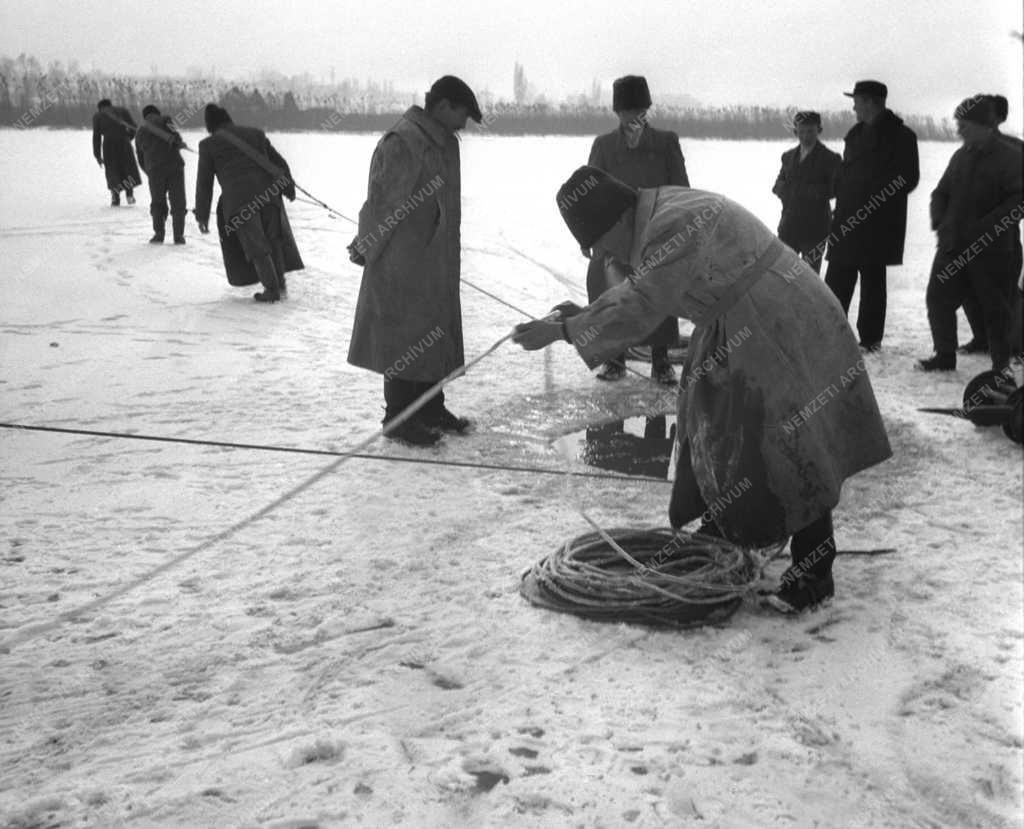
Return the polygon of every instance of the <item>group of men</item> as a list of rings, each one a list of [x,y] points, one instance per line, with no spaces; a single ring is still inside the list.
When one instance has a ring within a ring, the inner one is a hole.
[[[902,263],[908,197],[919,180],[916,136],[885,105],[887,89],[876,81],[859,81],[851,93],[858,123],[848,134],[842,159],[819,144],[820,116],[800,112],[794,126],[801,145],[786,154],[774,189],[784,203],[778,239],[750,212],[724,196],[691,188],[677,135],[648,125],[649,91],[643,77],[627,76],[616,81],[612,98],[620,128],[595,140],[588,164],[572,174],[555,196],[562,216],[588,264],[588,307],[562,302],[547,318],[517,325],[512,339],[530,351],[564,340],[606,380],[621,376],[625,349],[643,341],[652,347],[652,379],[674,383],[663,348],[678,338],[677,318],[694,321],[678,399],[677,464],[668,515],[674,528],[705,518],[699,529],[742,544],[769,544],[789,537],[792,563],[767,601],[787,614],[811,608],[835,594],[831,567],[837,551],[831,517],[845,479],[892,456],[864,360],[866,352],[876,351],[884,335],[886,265]],[[384,434],[418,446],[435,445],[445,433],[464,433],[471,423],[447,410],[441,382],[464,364],[460,303],[460,177],[457,131],[482,115],[472,90],[460,79],[446,75],[381,138],[370,162],[369,187],[349,257],[364,268],[348,357],[350,363],[384,375]],[[858,342],[845,316],[859,275],[862,284]],[[739,348],[725,347],[736,330],[750,333]],[[735,502],[722,496],[741,482],[745,496]],[[825,281],[817,276],[825,249],[830,259]]]
[[[295,188],[288,165],[260,129],[235,125],[226,109],[211,103],[204,110],[204,120],[209,136],[200,142],[194,215],[201,233],[209,232],[214,177],[220,185],[221,195],[216,208],[216,219],[228,281],[234,285],[262,284],[263,290],[254,294],[256,302],[278,302],[286,291],[285,273],[303,268],[281,197],[295,200]],[[172,119],[151,104],[142,109],[143,123],[137,126],[128,110],[105,99],[99,101],[93,120],[93,153],[104,172],[112,206],[120,205],[120,191],[125,191],[129,205],[135,203],[133,190],[140,184],[139,166],[147,173],[153,231],[150,243],[163,244],[167,218],[171,216],[173,243],[185,245],[186,198],[182,150],[187,148]]]

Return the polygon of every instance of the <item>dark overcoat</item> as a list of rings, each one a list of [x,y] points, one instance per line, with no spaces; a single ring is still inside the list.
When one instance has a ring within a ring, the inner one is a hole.
[[[672,499],[671,523],[680,527],[709,510],[728,538],[747,545],[777,542],[810,524],[838,503],[843,480],[890,457],[891,451],[864,361],[839,302],[816,273],[745,208],[720,195],[676,186],[639,191],[630,264],[644,275],[611,289],[567,323],[568,333],[586,364],[595,366],[650,332],[667,312],[695,322],[678,401],[678,463]]]
[[[208,224],[210,217],[214,177],[220,186],[221,194],[217,207],[217,223],[228,282],[233,285],[255,284],[258,280],[250,262],[257,256],[270,253],[284,273],[304,269],[281,196],[293,194],[294,186],[288,165],[260,129],[228,124],[200,142],[195,204],[195,215],[198,222]],[[254,249],[250,242],[252,234],[241,232],[246,226],[256,224],[272,233],[266,240],[272,250]]]
[[[366,258],[356,309],[347,362],[383,374],[385,378],[434,383],[464,364],[460,290],[461,243],[460,238],[461,212],[460,157],[458,139],[418,106],[412,106],[378,142],[370,164],[368,196],[359,213],[359,228],[355,248]]]
[[[132,189],[141,185],[141,177],[132,148],[132,139],[136,132],[135,122],[127,109],[115,106],[95,113],[93,117],[93,149],[94,157],[103,164],[108,189],[116,191]]]
[[[588,164],[604,171],[635,188],[651,188],[669,185],[690,187],[689,180],[678,136],[675,132],[657,129],[646,124],[635,148],[628,147],[623,127],[597,137],[593,142]],[[603,257],[597,256],[589,261],[587,276],[588,300],[593,301],[608,287],[611,280],[605,268]],[[674,318],[665,320],[642,342],[652,346],[675,345],[678,340],[678,322]]]
[[[818,141],[804,159],[800,158],[800,145],[782,154],[780,171],[772,190],[782,201],[782,213],[777,235],[785,243],[797,251],[813,248],[824,241],[828,235],[831,221],[830,201],[835,195],[835,180],[842,160],[840,156]]]
[[[139,164],[148,176],[175,171],[185,165],[180,151],[185,145],[170,116],[151,114],[144,118],[135,136],[135,146]]]
[[[843,265],[902,265],[907,219],[907,197],[918,185],[920,175],[916,135],[890,110],[886,109],[873,124],[858,123],[846,134],[843,158],[836,182],[836,204],[829,237],[828,261]]]

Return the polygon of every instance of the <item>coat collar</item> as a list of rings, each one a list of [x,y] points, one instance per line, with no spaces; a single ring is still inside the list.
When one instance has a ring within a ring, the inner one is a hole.
[[[449,135],[439,123],[428,115],[420,106],[414,105],[407,110],[403,117],[421,129],[430,138],[442,148],[446,145]]]

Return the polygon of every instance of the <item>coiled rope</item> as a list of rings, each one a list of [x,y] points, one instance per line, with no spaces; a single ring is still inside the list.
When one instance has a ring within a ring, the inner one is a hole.
[[[615,528],[587,533],[571,539],[527,570],[522,577],[519,590],[531,604],[600,621],[628,622],[678,627],[716,623],[727,620],[760,580],[764,566],[783,549],[785,542],[764,550],[747,549],[718,538],[664,528],[649,529]]]

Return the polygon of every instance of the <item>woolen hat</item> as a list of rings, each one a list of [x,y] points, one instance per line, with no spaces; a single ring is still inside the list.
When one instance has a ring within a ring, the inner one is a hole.
[[[214,103],[209,103],[204,110],[204,121],[207,131],[212,133],[223,125],[232,123],[231,117],[225,109]]]
[[[1007,120],[1008,114],[1008,101],[1003,95],[988,95],[987,97],[991,103],[993,109],[993,113],[997,124],[1001,124]]]
[[[616,79],[613,83],[613,111],[648,109],[652,104],[651,97],[646,79],[642,76],[627,75]]]
[[[427,94],[427,103],[428,109],[432,102],[443,99],[448,100],[452,106],[462,105],[466,107],[471,118],[477,123],[481,123],[482,115],[475,95],[469,86],[462,80],[456,76],[446,75],[434,82]]]
[[[794,128],[806,124],[814,124],[821,128],[822,122],[821,117],[819,113],[814,111],[799,111],[794,115],[793,124]]]
[[[576,170],[557,192],[557,203],[563,219],[581,247],[589,248],[618,222],[623,213],[636,205],[637,192],[631,187],[596,167],[582,166]]]
[[[975,123],[988,127],[996,126],[996,116],[990,96],[976,95],[962,101],[956,108],[954,112],[954,119]]]
[[[862,80],[856,82],[852,92],[844,92],[843,94],[849,97],[860,96],[878,97],[884,100],[887,98],[887,86],[883,83],[873,80]]]

